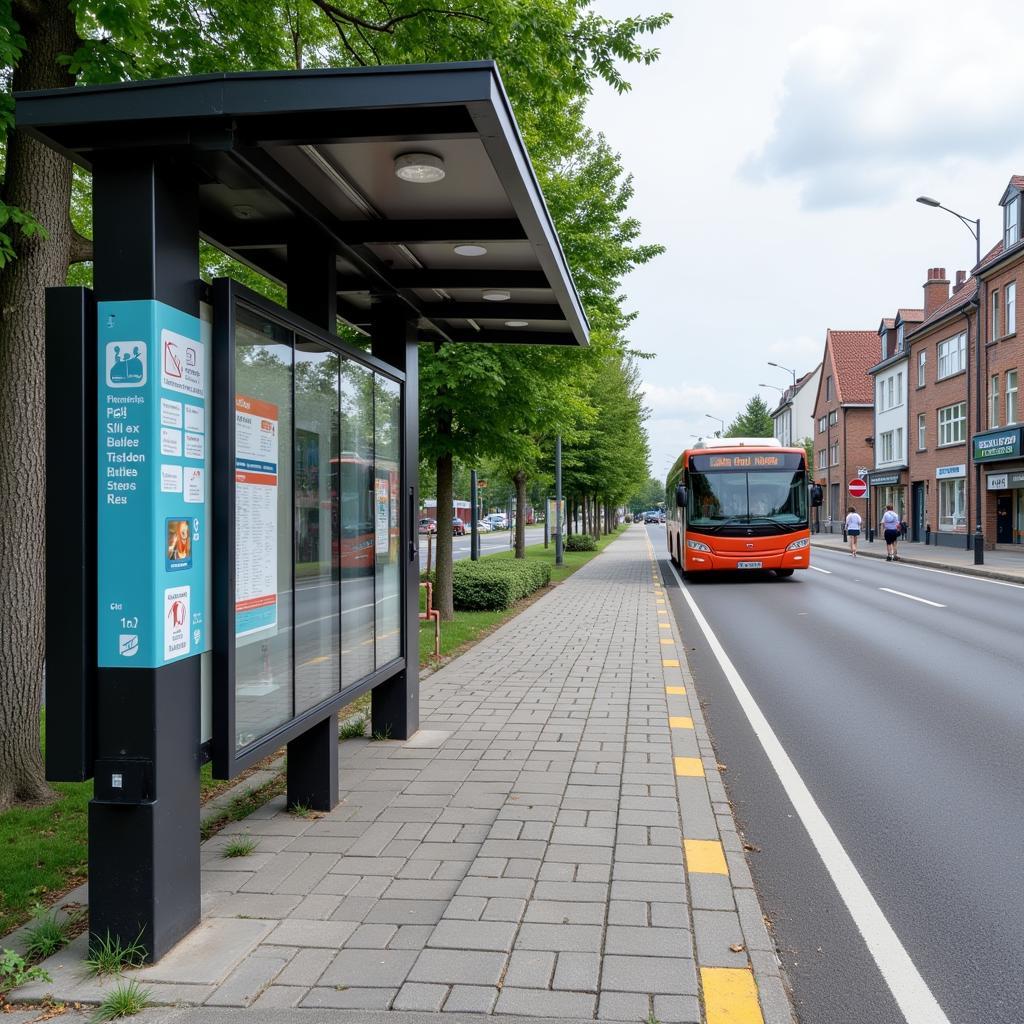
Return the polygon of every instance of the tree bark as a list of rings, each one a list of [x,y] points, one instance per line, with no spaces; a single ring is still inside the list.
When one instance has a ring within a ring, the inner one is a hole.
[[[26,237],[10,227],[16,257],[0,271],[0,438],[0,562],[5,580],[0,592],[0,812],[17,800],[40,801],[53,796],[45,781],[39,738],[40,709],[42,700],[45,627],[45,463],[44,287],[65,284],[71,245],[70,203],[71,169],[68,160],[16,129],[8,133],[5,176],[1,193],[4,202],[31,212],[46,230],[48,238]],[[57,59],[77,49],[74,18],[67,5],[15,1],[12,11],[26,40],[26,49],[12,73],[14,91],[71,86],[74,80]]]
[[[453,531],[451,522],[453,503],[453,459],[450,453],[439,458],[436,463],[437,481],[437,489],[436,581],[434,593],[435,605],[440,611],[441,621],[451,621],[454,617],[452,579],[453,557]],[[442,424],[439,417],[439,429]]]
[[[522,469],[513,474],[513,482],[515,486],[517,510],[515,528],[515,558],[520,559],[525,559],[525,526],[526,490],[527,475]]]

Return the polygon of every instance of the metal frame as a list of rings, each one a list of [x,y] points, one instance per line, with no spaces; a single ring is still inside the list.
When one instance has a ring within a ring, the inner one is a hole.
[[[216,279],[212,287],[213,317],[213,376],[211,392],[213,447],[213,621],[212,625],[214,684],[214,732],[212,743],[214,777],[231,778],[306,731],[359,696],[404,671],[410,643],[404,624],[401,633],[401,655],[349,686],[288,720],[239,753],[235,749],[235,491],[234,487],[235,431],[234,423],[236,310],[240,304],[400,384],[400,400],[405,401],[406,375],[394,367],[350,345],[316,325],[230,279]],[[409,538],[399,535],[400,548],[403,552]],[[399,488],[404,492],[406,484],[403,478]]]

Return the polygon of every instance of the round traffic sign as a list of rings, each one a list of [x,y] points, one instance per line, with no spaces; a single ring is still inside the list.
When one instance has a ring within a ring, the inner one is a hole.
[[[853,497],[860,498],[865,495],[867,488],[866,482],[860,478],[855,478],[850,480],[848,486],[849,494]]]

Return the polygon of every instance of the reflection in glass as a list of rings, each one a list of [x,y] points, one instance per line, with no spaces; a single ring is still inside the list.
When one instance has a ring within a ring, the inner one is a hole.
[[[341,396],[339,474],[341,517],[340,556],[342,639],[342,688],[347,687],[374,670],[374,527],[373,506],[374,484],[374,372],[344,358],[341,365]]]
[[[235,583],[236,683],[236,751],[244,748],[293,717],[292,638],[292,454],[291,445],[292,407],[292,336],[289,330],[239,307],[235,335],[236,412],[235,479],[236,517]]]
[[[340,624],[339,619],[339,584],[332,570],[339,522],[338,492],[333,483],[333,469],[337,466],[339,453],[338,392],[339,356],[318,343],[298,337],[295,350],[295,540],[296,548],[295,615],[295,713],[299,714],[339,691]]]
[[[376,657],[378,667],[399,656],[401,651],[399,536],[400,493],[399,489],[400,411],[398,384],[378,375],[376,379],[375,404],[374,542],[376,559]]]

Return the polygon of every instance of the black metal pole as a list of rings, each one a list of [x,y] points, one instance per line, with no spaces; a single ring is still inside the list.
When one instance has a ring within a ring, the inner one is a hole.
[[[982,429],[981,344],[980,340],[981,324],[980,281],[979,282],[978,307],[975,326],[975,368],[976,386],[975,393],[976,415],[976,433],[981,433]],[[974,540],[974,565],[984,565],[984,547],[981,503],[982,499],[981,486],[981,464],[975,461],[975,498],[976,524]],[[980,247],[980,218],[975,221],[976,255],[976,268],[981,260]]]
[[[555,537],[555,565],[563,565],[564,561],[561,511],[562,507],[562,443],[561,438],[559,434],[556,439],[555,458],[555,514],[556,518]]]
[[[545,498],[544,536],[544,546],[546,550],[549,547],[550,531],[550,499]]]
[[[475,561],[479,559],[479,533],[478,526],[479,518],[478,495],[478,478],[476,470],[471,470],[471,560]]]

